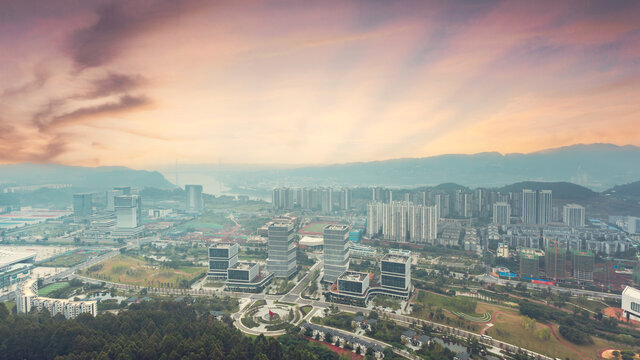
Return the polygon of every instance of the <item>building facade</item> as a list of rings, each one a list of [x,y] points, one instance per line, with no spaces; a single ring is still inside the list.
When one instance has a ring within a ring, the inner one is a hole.
[[[348,242],[349,232],[349,225],[341,225],[331,224],[324,227],[323,232],[324,243],[323,247],[324,269],[323,281],[333,283],[337,280],[337,278],[349,268],[349,246]]]
[[[239,247],[238,244],[232,243],[218,243],[208,249],[209,257],[209,261],[208,278],[227,278],[227,270],[238,262],[238,251]]]
[[[202,193],[203,189],[202,185],[185,185],[186,207],[186,212],[196,213],[200,213],[203,208],[203,200]]]
[[[292,223],[288,222],[279,222],[270,225],[268,229],[268,249],[267,270],[272,273],[277,278],[290,278],[296,271],[297,263],[296,254],[296,248],[294,242],[294,227]]]
[[[585,226],[585,209],[583,206],[575,204],[568,204],[563,206],[563,221],[567,226],[572,227],[576,227],[576,228]]]

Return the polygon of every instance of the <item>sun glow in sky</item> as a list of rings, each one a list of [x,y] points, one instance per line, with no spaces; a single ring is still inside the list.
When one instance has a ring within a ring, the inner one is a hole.
[[[640,145],[640,2],[634,1],[208,1],[194,0],[96,1],[0,0],[0,163],[39,162],[78,165],[125,165],[142,169],[172,163],[318,164],[491,151],[528,152],[578,143],[605,142]]]

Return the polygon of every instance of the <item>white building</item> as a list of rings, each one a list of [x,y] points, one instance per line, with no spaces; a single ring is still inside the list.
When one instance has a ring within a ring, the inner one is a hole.
[[[509,258],[509,248],[508,244],[504,243],[499,243],[498,245],[497,252],[497,256],[501,258]]]
[[[40,311],[46,308],[52,316],[62,314],[65,318],[70,319],[74,318],[83,313],[88,313],[95,317],[97,314],[97,301],[72,301],[64,299],[58,299],[39,297],[38,294],[37,279],[33,278],[24,283],[16,292],[16,304],[18,313],[28,313],[34,308]]]
[[[388,203],[374,202],[370,202],[367,206],[367,231],[370,237],[381,233],[383,239],[397,242],[434,243],[437,236],[439,215],[437,206],[427,206],[417,205],[411,202],[392,202]]]
[[[500,225],[508,225],[510,222],[511,212],[511,208],[509,203],[503,202],[498,202],[493,204],[493,223]]]
[[[628,320],[635,320],[640,321],[640,290],[629,286],[627,286],[622,293],[622,304],[623,316]]]
[[[567,226],[572,227],[585,227],[585,209],[583,206],[576,204],[568,204],[563,207],[563,221]]]
[[[522,206],[522,220],[524,224],[548,224],[552,219],[552,190],[535,190],[523,189]]]

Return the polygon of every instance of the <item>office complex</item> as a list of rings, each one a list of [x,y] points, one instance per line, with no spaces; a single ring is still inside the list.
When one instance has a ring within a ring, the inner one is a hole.
[[[585,227],[585,209],[583,206],[575,204],[568,204],[563,207],[563,221],[567,226],[572,227]]]
[[[382,288],[397,296],[404,297],[409,295],[411,291],[411,258],[407,255],[390,253],[382,257],[380,266],[381,272],[381,284]]]
[[[383,240],[401,242],[434,243],[437,236],[438,217],[438,208],[435,206],[426,206],[418,205],[408,202],[392,202],[387,204],[379,202],[370,202],[367,206],[367,229],[370,237],[380,234]]]
[[[131,195],[131,188],[127,186],[120,186],[118,187],[114,187],[113,189],[106,192],[106,210],[109,211],[114,212],[115,210],[115,197],[122,195]]]
[[[542,225],[547,224],[552,220],[552,190],[532,190],[524,189],[522,193],[522,222],[525,224],[538,224]]]
[[[28,313],[34,308],[40,311],[46,308],[52,317],[61,313],[66,319],[72,319],[83,313],[88,313],[93,316],[97,316],[97,301],[72,301],[65,299],[58,299],[39,297],[38,294],[37,279],[33,278],[22,284],[16,292],[16,305],[18,313]]]
[[[203,189],[202,185],[185,185],[186,207],[186,211],[193,213],[198,213],[202,211],[203,205],[202,191]]]
[[[85,220],[91,216],[93,211],[92,206],[92,193],[78,193],[73,195],[73,201],[74,217],[76,221]]]
[[[232,243],[217,243],[208,249],[209,259],[209,269],[207,274],[209,278],[227,278],[227,270],[238,262],[238,251],[239,247],[238,244]]]
[[[276,278],[290,278],[296,271],[297,264],[296,255],[296,248],[294,244],[294,225],[290,222],[280,222],[269,225],[268,229],[268,248],[267,271],[273,273]]]
[[[500,225],[507,225],[510,223],[511,211],[511,207],[508,203],[504,202],[498,202],[493,204],[493,216],[492,223]]]
[[[141,197],[137,195],[120,195],[115,198],[115,207],[117,219],[117,228],[122,228],[127,229],[140,227],[142,223],[142,206]]]
[[[358,296],[364,296],[369,288],[370,278],[370,274],[366,273],[351,271],[346,271],[337,278],[337,288],[340,293]]]
[[[341,274],[349,268],[349,246],[348,242],[349,232],[349,225],[339,225],[331,224],[324,227],[323,232],[324,243],[323,247],[324,269],[323,281],[334,283]]]
[[[228,268],[225,284],[225,289],[228,291],[241,292],[248,292],[257,293],[263,291],[265,287],[269,285],[273,278],[273,274],[269,273],[265,274],[261,274],[259,264],[248,262],[237,262]]]

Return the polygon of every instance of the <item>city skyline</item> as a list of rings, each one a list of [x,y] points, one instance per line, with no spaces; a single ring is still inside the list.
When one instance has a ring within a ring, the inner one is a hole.
[[[90,1],[80,3],[31,1],[3,4],[0,44],[7,55],[0,60],[0,163],[32,162],[90,166],[123,165],[141,169],[170,164],[177,159],[182,163],[276,164],[321,164],[494,151],[503,153],[528,152],[574,144],[601,142],[640,145],[636,123],[640,85],[640,28],[637,24],[640,4],[629,2],[570,2],[561,4],[516,2],[430,3],[311,2],[299,7],[284,1],[245,3],[153,0],[141,3]]]

